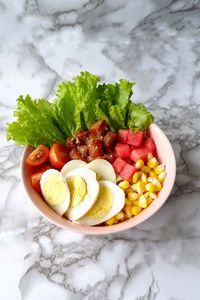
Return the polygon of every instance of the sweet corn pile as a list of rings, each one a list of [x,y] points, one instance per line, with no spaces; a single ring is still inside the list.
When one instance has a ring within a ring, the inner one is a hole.
[[[118,184],[119,187],[124,190],[126,198],[125,199],[125,204],[122,210],[116,215],[110,219],[104,224],[108,225],[112,225],[123,221],[139,214],[142,210],[146,208],[151,204],[153,200],[157,199],[158,195],[158,192],[162,189],[162,185],[164,180],[166,176],[165,166],[159,163],[156,158],[149,153],[148,156],[147,164],[145,165],[143,160],[139,159],[134,166],[139,170],[133,175],[131,182],[127,180],[120,181]]]

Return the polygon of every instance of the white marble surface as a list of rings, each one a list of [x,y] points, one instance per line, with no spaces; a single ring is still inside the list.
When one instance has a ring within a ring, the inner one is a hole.
[[[200,126],[200,1],[162,0],[76,0],[72,1],[28,0],[0,0],[0,199],[0,300],[55,300],[87,300],[105,299],[140,300],[152,299],[163,300],[196,300],[200,299]],[[7,141],[5,137],[6,122],[10,121],[19,94],[29,93],[34,97],[51,97],[58,82],[69,78],[85,69],[101,76],[106,80],[115,80],[125,78],[136,81],[135,98],[144,102],[154,114],[156,121],[169,137],[175,150],[177,161],[177,176],[175,188],[169,200],[159,212],[149,220],[134,229],[119,234],[99,237],[84,236],[63,230],[52,225],[38,214],[29,202],[21,183],[19,167],[22,149]]]

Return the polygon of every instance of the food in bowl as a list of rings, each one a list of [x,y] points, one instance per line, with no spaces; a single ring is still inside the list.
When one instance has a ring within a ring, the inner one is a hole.
[[[7,139],[12,139],[21,145],[31,145],[35,147],[26,160],[26,167],[31,170],[31,183],[33,188],[56,213],[71,221],[83,225],[91,226],[102,225],[113,225],[131,218],[137,215],[154,201],[156,201],[166,175],[165,166],[159,163],[154,140],[148,134],[148,128],[153,121],[153,117],[142,104],[135,104],[130,100],[133,84],[126,80],[121,80],[115,84],[98,84],[99,78],[87,72],[83,72],[73,80],[75,81],[62,82],[59,86],[54,103],[44,99],[33,100],[28,96],[24,97],[20,96],[18,100],[18,107],[15,113],[17,120],[7,126]]]

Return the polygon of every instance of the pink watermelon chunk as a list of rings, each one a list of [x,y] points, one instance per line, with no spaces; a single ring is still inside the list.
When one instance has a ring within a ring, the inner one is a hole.
[[[147,160],[147,157],[148,153],[152,152],[150,151],[145,147],[143,147],[141,148],[132,150],[131,155],[131,160],[135,162],[139,159],[141,159],[145,161]]]
[[[156,148],[155,144],[152,138],[149,138],[145,141],[144,146],[146,148],[153,154],[153,152]]]
[[[119,143],[126,144],[127,144],[128,134],[129,134],[129,130],[123,129],[119,129],[118,134],[118,139]]]
[[[120,158],[116,158],[116,159],[113,164],[113,167],[116,173],[119,174],[124,168],[127,163],[123,160]]]
[[[121,144],[120,143],[116,144],[115,150],[118,157],[123,158],[130,158],[131,151],[129,145],[125,144]]]
[[[135,132],[135,133],[130,130],[129,130],[127,142],[127,144],[137,147],[141,147],[144,141],[144,132],[140,131]]]
[[[120,173],[119,175],[124,179],[127,180],[131,179],[133,175],[137,170],[135,167],[129,164],[126,164],[124,168]]]

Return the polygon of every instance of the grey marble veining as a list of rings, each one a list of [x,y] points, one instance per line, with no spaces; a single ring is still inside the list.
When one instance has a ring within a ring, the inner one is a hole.
[[[101,0],[51,1],[47,0],[5,1],[0,0],[0,195],[0,299],[9,300],[61,299],[83,300],[113,299],[128,300],[169,300],[200,300],[200,130],[200,1],[128,0]],[[30,203],[21,183],[19,168],[22,148],[6,141],[5,133],[6,123],[11,120],[18,95],[30,93],[34,97],[52,97],[59,82],[70,78],[82,70],[86,70],[99,75],[105,80],[114,81],[124,77],[137,82],[132,99],[145,103],[155,116],[156,123],[165,131],[172,143],[176,155],[177,165],[177,176],[174,190],[166,204],[151,218],[136,228],[114,235],[98,237],[86,236],[62,230],[40,217]]]

